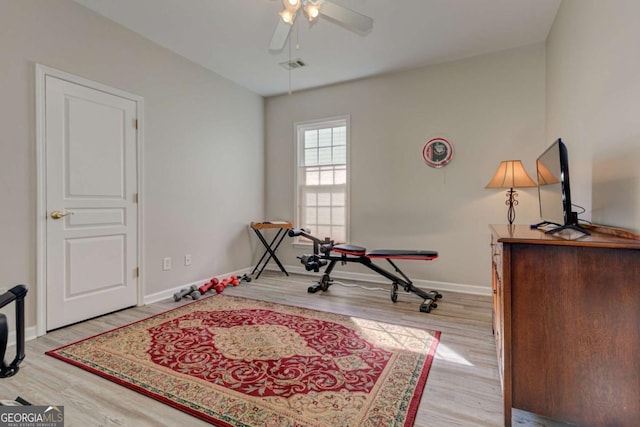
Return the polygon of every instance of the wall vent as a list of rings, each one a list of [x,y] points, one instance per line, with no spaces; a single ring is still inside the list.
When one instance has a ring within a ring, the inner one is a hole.
[[[283,68],[287,70],[291,70],[299,68],[306,66],[306,64],[302,59],[298,58],[298,59],[282,62],[280,64]]]

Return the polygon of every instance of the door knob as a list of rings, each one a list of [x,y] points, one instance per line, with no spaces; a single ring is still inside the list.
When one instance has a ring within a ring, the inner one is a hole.
[[[72,215],[75,213],[73,212],[67,212],[63,213],[59,211],[52,211],[50,215],[52,219],[60,219],[68,215]]]

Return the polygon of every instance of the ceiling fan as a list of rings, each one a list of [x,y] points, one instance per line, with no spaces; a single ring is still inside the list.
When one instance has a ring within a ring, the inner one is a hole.
[[[280,18],[271,40],[269,47],[270,50],[279,51],[283,49],[289,36],[292,26],[302,12],[308,21],[313,25],[321,15],[351,31],[364,35],[371,31],[373,24],[373,19],[369,17],[339,5],[329,0],[282,0],[283,8],[279,14]]]

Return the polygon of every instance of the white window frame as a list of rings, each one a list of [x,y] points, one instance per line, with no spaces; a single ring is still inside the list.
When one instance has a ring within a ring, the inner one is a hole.
[[[350,241],[350,138],[350,130],[351,128],[349,115],[338,116],[314,120],[299,122],[294,123],[295,146],[294,185],[294,227],[303,227],[303,223],[301,220],[301,202],[300,198],[301,190],[301,185],[299,181],[299,175],[304,153],[302,146],[304,139],[305,131],[310,130],[341,126],[346,126],[346,163],[345,207],[345,232],[346,242]],[[312,244],[309,240],[300,238],[294,238],[292,244],[297,245],[308,246]],[[329,237],[334,238],[333,236],[315,236],[320,238]]]

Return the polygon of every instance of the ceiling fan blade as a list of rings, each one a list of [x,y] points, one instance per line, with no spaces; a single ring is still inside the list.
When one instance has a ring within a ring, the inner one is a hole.
[[[285,45],[289,35],[292,26],[288,24],[279,19],[275,30],[269,45],[269,50],[275,51],[279,51],[283,49]]]
[[[328,1],[323,2],[320,8],[320,14],[321,14],[338,24],[350,30],[364,35],[370,32],[373,26],[373,19],[369,17],[339,5],[327,0]]]

